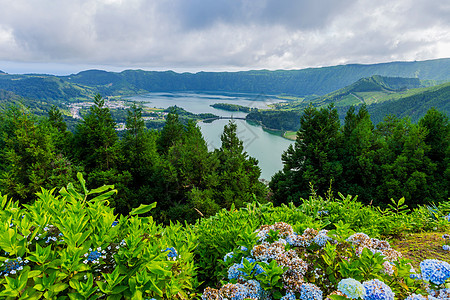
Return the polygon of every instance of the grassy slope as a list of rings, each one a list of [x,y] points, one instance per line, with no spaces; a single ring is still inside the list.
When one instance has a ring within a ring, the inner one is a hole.
[[[427,232],[423,233],[414,233],[408,234],[400,238],[392,240],[390,244],[393,248],[402,253],[404,257],[412,260],[413,265],[416,270],[419,270],[419,264],[422,260],[427,259],[437,259],[445,261],[450,263],[450,257],[449,252],[442,249],[443,242],[442,235],[445,233],[441,232]]]

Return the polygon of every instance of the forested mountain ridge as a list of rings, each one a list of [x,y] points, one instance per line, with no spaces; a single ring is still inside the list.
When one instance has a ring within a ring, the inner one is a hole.
[[[51,100],[64,101],[91,98],[95,88],[70,83],[56,76],[50,75],[26,74],[28,75],[13,75],[5,74],[0,77],[0,89],[10,91],[22,97],[39,100]]]
[[[0,111],[9,108],[7,107],[15,106],[27,108],[35,114],[38,115],[47,115],[48,111],[51,109],[52,105],[56,105],[59,103],[54,100],[33,100],[25,98],[13,92],[2,89],[0,89]]]
[[[315,95],[324,95],[349,85],[362,78],[378,75],[392,77],[403,77],[418,78],[422,80],[441,81],[450,80],[450,58],[412,62],[394,62],[375,64],[353,64],[295,70],[279,70],[275,71],[261,70],[234,72],[214,72],[178,73],[171,71],[158,71],[126,70],[120,73],[97,70],[89,70],[67,76],[57,76],[41,74],[13,75],[4,73],[0,78],[0,89],[12,91],[23,97],[27,97],[35,99],[55,99],[66,101],[84,98],[92,98],[92,94],[99,93],[105,96],[118,95],[129,95],[148,92],[173,91],[208,91],[237,92],[275,94],[284,94],[300,96]]]
[[[398,99],[387,101],[377,104],[368,105],[368,110],[372,117],[372,121],[376,124],[383,120],[385,115],[390,114],[395,115],[400,118],[407,117],[411,118],[411,122],[417,122],[420,118],[426,114],[427,110],[433,107],[442,112],[448,115],[450,114],[450,82],[437,86],[428,88],[423,91]]]
[[[324,104],[334,102],[336,106],[345,106],[363,103],[368,104],[380,102],[384,100],[383,98],[389,97],[396,93],[405,92],[409,90],[424,87],[419,78],[386,77],[378,75],[365,78],[362,78],[348,86],[313,100],[312,102],[316,105]]]
[[[425,114],[427,110],[433,107],[447,114],[450,114],[450,82],[439,85],[428,87],[422,87],[423,83],[418,78],[401,78],[385,77],[376,75],[368,78],[363,78],[348,86],[323,96],[305,100],[293,101],[288,103],[276,105],[276,109],[270,110],[254,110],[247,115],[247,119],[259,122],[267,128],[285,131],[297,131],[300,126],[299,119],[303,112],[310,104],[316,107],[324,107],[332,103],[337,109],[342,123],[346,113],[350,106],[365,104],[371,116],[372,122],[376,124],[382,121],[386,115],[391,114],[401,118],[406,117],[410,117],[413,122],[418,121]]]
[[[275,71],[261,70],[234,72],[216,72],[178,73],[171,71],[158,72],[154,71],[128,70],[118,73],[95,70],[85,71],[65,77],[60,77],[70,82],[87,85],[95,84],[104,88],[102,92],[117,93],[128,90],[133,91],[225,91],[255,93],[278,94],[283,93],[301,96],[316,94],[323,95],[346,86],[362,78],[377,75],[395,77],[411,77],[432,80],[450,80],[450,59],[433,60],[416,62],[394,62],[378,64],[354,64],[296,70],[279,70]]]

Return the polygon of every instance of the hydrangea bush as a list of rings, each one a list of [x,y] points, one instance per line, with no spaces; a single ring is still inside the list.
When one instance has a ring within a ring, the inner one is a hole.
[[[79,178],[83,193],[77,192],[71,184],[61,190],[57,196],[51,191],[43,189],[33,204],[22,207],[5,196],[0,197],[0,277],[0,299],[65,299],[132,299],[152,298],[157,299],[187,299],[196,288],[197,284],[192,252],[196,244],[196,237],[193,231],[178,224],[165,227],[156,224],[151,217],[138,217],[147,212],[156,205],[142,205],[132,211],[129,217],[117,217],[108,205],[108,199],[116,192],[113,186],[106,186],[90,191],[86,189],[84,180],[80,173]]]
[[[296,232],[302,232],[307,228],[315,228],[341,230],[345,232],[351,230],[363,232],[373,237],[388,236],[396,236],[410,232],[439,231],[447,232],[450,228],[450,224],[444,216],[450,212],[450,205],[444,202],[435,207],[437,218],[430,214],[427,206],[419,206],[413,209],[408,209],[403,200],[392,201],[392,205],[383,210],[371,205],[365,205],[357,200],[357,197],[347,196],[338,193],[338,197],[334,197],[330,191],[325,199],[313,193],[308,199],[302,199],[302,204],[298,206],[291,204],[274,207],[271,203],[262,204],[250,203],[244,208],[238,209],[222,210],[214,216],[206,219],[200,219],[194,227],[199,237],[198,246],[195,250],[195,259],[198,270],[199,281],[203,282],[202,290],[207,286],[217,286],[222,274],[226,273],[227,264],[222,261],[223,257],[233,249],[241,253],[240,245],[251,249],[258,239],[254,231],[264,224],[272,224],[276,222],[285,222],[292,225]],[[391,265],[384,264],[386,271],[391,272]],[[321,235],[316,238],[320,241],[325,235]],[[341,224],[338,228],[334,229],[337,224]]]
[[[450,289],[445,289],[445,283],[450,279],[450,267],[448,263],[436,260],[424,260],[420,266],[420,274],[416,274],[408,260],[402,258],[402,254],[392,249],[387,241],[371,238],[364,233],[351,233],[341,222],[334,231],[307,228],[301,234],[294,231],[288,223],[278,222],[272,225],[263,225],[255,233],[257,239],[253,247],[245,248],[240,247],[224,256],[224,263],[229,267],[223,279],[224,285],[218,289],[207,287],[202,296],[202,300],[221,299],[275,299],[290,300],[297,299],[308,300],[331,299],[335,300],[346,299],[385,300],[404,299],[447,299]]]

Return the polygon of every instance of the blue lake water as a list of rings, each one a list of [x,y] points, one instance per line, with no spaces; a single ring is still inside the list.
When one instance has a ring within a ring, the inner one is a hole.
[[[180,92],[169,93],[150,93],[132,97],[131,100],[143,102],[145,106],[160,108],[165,108],[175,105],[193,113],[212,113],[219,116],[224,116],[245,117],[247,113],[241,112],[232,112],[216,109],[209,105],[216,103],[227,103],[241,105],[256,108],[269,108],[268,105],[282,101],[274,97],[263,95],[226,93],[228,94],[202,93],[192,93]],[[249,155],[258,159],[261,170],[261,179],[270,180],[272,175],[282,168],[281,155],[293,141],[290,141],[279,136],[266,131],[260,126],[256,125],[252,125],[243,120],[234,120],[237,125],[237,132],[239,137],[244,143],[244,149]],[[217,120],[210,123],[199,122],[198,124],[201,129],[203,135],[208,144],[208,148],[212,150],[221,146],[220,138],[224,127],[230,120]]]

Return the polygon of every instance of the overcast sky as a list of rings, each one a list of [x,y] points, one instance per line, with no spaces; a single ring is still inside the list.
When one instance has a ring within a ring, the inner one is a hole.
[[[9,73],[37,72],[56,74],[68,74],[91,68],[98,68],[115,71],[130,69],[192,71],[230,71],[256,69],[296,69],[350,63],[372,63],[403,60],[421,60],[450,57],[450,0],[360,0],[185,0],[0,0],[0,69]]]

